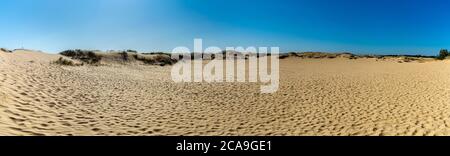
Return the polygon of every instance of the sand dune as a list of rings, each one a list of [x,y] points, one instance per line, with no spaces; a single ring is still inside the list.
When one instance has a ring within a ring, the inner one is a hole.
[[[119,65],[69,67],[49,63],[61,56],[23,50],[12,53],[0,52],[0,135],[375,135],[450,135],[450,88],[450,61],[439,61],[400,63],[396,61],[382,61],[374,59],[359,59],[353,60],[341,58],[331,59],[313,59],[287,58],[280,61],[280,90],[274,94],[259,94],[259,84],[245,83],[173,83],[170,77],[171,66]]]

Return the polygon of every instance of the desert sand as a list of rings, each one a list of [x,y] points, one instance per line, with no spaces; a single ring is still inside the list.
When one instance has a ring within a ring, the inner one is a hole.
[[[450,135],[450,62],[444,61],[415,62],[401,63],[395,61],[371,59],[347,59],[343,58],[327,59],[313,59],[287,58],[280,61],[280,89],[275,94],[261,94],[259,89],[260,85],[252,83],[174,83],[170,76],[171,66],[127,65],[95,66],[63,66],[49,63],[61,57],[60,55],[20,50],[13,53],[0,52],[0,135],[182,135],[256,135],[260,136],[271,135],[367,135],[372,136],[389,135]]]

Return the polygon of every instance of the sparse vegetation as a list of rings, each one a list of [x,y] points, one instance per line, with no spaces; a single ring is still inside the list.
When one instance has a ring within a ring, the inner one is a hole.
[[[141,61],[146,64],[153,65],[161,65],[159,66],[172,65],[174,64],[178,61],[174,59],[172,59],[170,55],[136,55],[136,58],[134,59]]]
[[[60,53],[61,55],[69,57],[73,59],[76,59],[81,61],[85,63],[91,64],[95,64],[99,63],[102,58],[101,55],[97,55],[94,51],[87,50],[83,50],[78,49],[74,50],[67,50]]]
[[[289,57],[289,54],[280,54],[278,58],[280,59],[284,59]]]
[[[170,53],[162,52],[151,52],[147,53],[141,53],[144,55],[172,55]]]
[[[377,59],[379,57],[402,57],[417,58],[435,58],[435,56],[418,55],[376,55]]]
[[[159,66],[171,65],[177,62],[177,60],[171,58],[171,55],[167,53],[152,53],[140,54],[133,50],[127,50],[119,52],[110,52],[106,53],[86,50],[75,49],[77,50],[67,50],[60,53],[61,55],[69,57],[72,59],[79,60],[84,63],[97,65],[101,63],[99,62],[106,63],[117,63],[122,64],[136,62],[141,62],[148,65],[161,65]]]
[[[289,57],[291,56],[303,58],[319,59],[326,58],[332,59],[335,58],[341,58],[356,59],[359,57],[355,55],[350,53],[334,53],[316,52],[290,52],[287,54]]]
[[[350,53],[336,53],[314,52],[290,52],[288,53],[280,54],[278,59],[284,59],[290,57],[295,57],[311,59],[322,59],[329,58],[327,59],[341,58],[345,58],[353,60],[356,59],[360,59],[364,58],[369,59],[383,60],[392,59],[402,63],[413,62],[425,63],[428,60],[437,58],[436,56],[416,55],[357,55]]]
[[[121,55],[123,60],[125,61],[129,61],[129,57],[128,52],[122,52],[120,53]]]
[[[139,53],[135,50],[129,50],[131,49],[127,50],[124,52],[133,53]]]
[[[12,53],[12,51],[4,48],[0,48],[0,52],[1,51],[9,53]]]
[[[446,59],[447,56],[449,56],[449,53],[447,49],[441,49],[439,55],[438,54],[437,59],[442,60]]]
[[[69,66],[79,66],[83,64],[75,63],[74,61],[66,59],[62,57],[59,58],[59,59],[53,62],[52,63],[60,65]]]
[[[178,59],[172,59],[170,53],[161,52],[139,53],[134,50],[128,50],[113,52],[106,53],[98,51],[84,50],[77,49],[75,50],[67,50],[60,53],[60,54],[68,57],[75,60],[79,60],[84,63],[97,65],[100,64],[100,60],[103,63],[115,63],[126,64],[136,62],[140,62],[147,65],[158,65],[162,66],[175,64],[178,60],[183,59],[183,55]],[[395,59],[399,62],[423,62],[427,59],[431,59],[433,58],[437,59],[442,60],[449,56],[449,52],[445,49],[441,49],[439,56],[410,55],[357,55],[350,53],[336,53],[314,52],[291,52],[277,55],[279,59],[285,59],[289,57],[294,57],[316,59],[320,59],[325,58],[332,59],[336,58],[359,59],[363,58],[372,59],[382,60],[391,59]],[[248,59],[249,56],[243,54],[238,52],[226,51],[222,51],[224,59],[227,57],[225,55],[234,56],[235,59],[238,58]],[[207,55],[199,53],[191,53],[191,59],[201,58],[208,59],[213,59],[216,57],[215,54],[211,54]],[[256,57],[260,57],[260,54],[256,54]],[[271,56],[268,53],[267,56]]]

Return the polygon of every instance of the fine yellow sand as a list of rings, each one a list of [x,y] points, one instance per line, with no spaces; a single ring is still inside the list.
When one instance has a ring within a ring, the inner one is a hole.
[[[289,58],[280,61],[280,89],[275,94],[260,94],[260,84],[246,83],[173,83],[170,76],[171,66],[115,65],[69,67],[49,63],[61,57],[57,55],[26,51],[16,51],[12,53],[0,52],[0,135],[375,135],[450,135],[450,61],[439,61],[398,63],[397,61],[369,59],[360,59],[352,60],[343,58],[329,59],[311,59]]]

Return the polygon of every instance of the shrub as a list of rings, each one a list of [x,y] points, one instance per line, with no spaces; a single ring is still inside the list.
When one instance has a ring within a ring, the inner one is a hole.
[[[163,55],[158,55],[155,57],[156,63],[157,61],[159,65],[163,66],[168,65],[172,65],[176,63],[178,61],[173,59],[169,56]]]
[[[170,54],[166,53],[149,54],[141,54],[132,52],[128,52],[131,50],[121,51],[122,52],[101,53],[97,53],[93,51],[75,49],[77,50],[67,50],[60,53],[61,55],[66,56],[70,58],[75,60],[79,60],[84,63],[91,64],[96,64],[102,61],[105,63],[119,63],[139,61],[145,64],[152,65],[160,65],[162,66],[167,65],[171,65],[175,64],[178,60],[172,59]]]
[[[128,49],[130,50],[126,50],[126,52],[133,53],[137,53],[137,51],[136,50],[132,50]]]
[[[351,60],[356,59],[357,59],[359,58],[353,55],[352,55],[348,57],[350,58],[348,59],[353,59]]]
[[[121,52],[120,54],[122,58],[124,61],[128,61],[129,59],[128,52]]]
[[[170,55],[170,53],[162,52],[151,52],[147,53],[141,53],[144,55]]]
[[[448,55],[449,57],[449,53],[447,49],[441,49],[438,57],[437,58],[437,59],[442,60],[444,60]]]
[[[0,52],[1,51],[9,53],[12,53],[12,51],[4,48],[0,48]]]
[[[81,60],[83,62],[90,64],[94,64],[99,63],[102,57],[94,52],[93,51],[85,50],[75,49],[77,50],[67,50],[60,53],[61,55],[69,57],[73,59]]]
[[[155,65],[165,66],[166,65],[172,65],[176,63],[178,61],[174,59],[173,60],[170,56],[166,55],[162,55],[148,56],[141,56],[137,55],[136,58],[136,60],[142,61],[144,64]]]
[[[63,59],[65,58],[61,57],[60,58],[52,63],[66,66],[79,66],[80,64],[75,63],[71,60]]]
[[[287,54],[281,54],[277,57],[280,59],[284,59],[289,57],[289,55]]]

